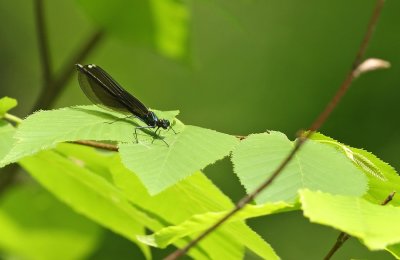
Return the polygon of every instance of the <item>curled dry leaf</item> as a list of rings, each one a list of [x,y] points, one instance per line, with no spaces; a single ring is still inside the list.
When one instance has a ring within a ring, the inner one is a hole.
[[[369,58],[360,64],[354,72],[355,77],[357,77],[364,73],[380,69],[385,69],[390,68],[390,63],[387,61],[381,59],[373,58]]]

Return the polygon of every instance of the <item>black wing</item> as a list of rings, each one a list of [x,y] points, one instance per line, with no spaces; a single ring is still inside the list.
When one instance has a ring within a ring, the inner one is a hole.
[[[146,106],[119,85],[111,76],[98,66],[94,65],[83,65],[77,64],[79,85],[87,97],[95,104],[119,111],[124,112],[129,112],[141,118],[149,113],[149,111]]]

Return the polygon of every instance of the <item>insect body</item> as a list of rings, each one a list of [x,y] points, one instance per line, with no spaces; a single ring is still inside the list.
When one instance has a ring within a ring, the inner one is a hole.
[[[106,72],[98,66],[93,64],[85,65],[76,64],[78,72],[78,79],[81,89],[90,100],[97,105],[121,112],[129,112],[146,124],[146,126],[135,127],[135,134],[136,140],[138,143],[137,134],[137,129],[156,128],[155,133],[157,136],[157,132],[160,128],[165,129],[171,128],[174,132],[168,119],[159,119],[155,113],[151,111],[140,101],[124,89]]]

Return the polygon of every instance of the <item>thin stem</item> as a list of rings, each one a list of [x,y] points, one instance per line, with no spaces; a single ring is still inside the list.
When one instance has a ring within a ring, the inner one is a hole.
[[[324,258],[324,260],[329,260],[335,253],[350,237],[347,233],[343,232],[341,232],[338,237],[335,244],[334,245],[328,253]]]
[[[313,132],[319,129],[330,115],[349,88],[353,80],[355,79],[358,66],[361,64],[371,38],[374,31],[382,10],[385,0],[377,0],[375,5],[374,10],[367,27],[367,30],[354,60],[352,65],[352,69],[350,70],[342,84],[323,112],[322,112],[314,122],[309,129],[310,131],[307,138],[311,136]]]
[[[104,143],[94,141],[82,140],[78,140],[80,141],[75,141],[71,143],[73,143],[88,146],[96,148],[110,151],[114,151],[116,152],[118,151],[118,147],[116,145]]]
[[[336,93],[328,104],[324,111],[318,116],[309,129],[306,135],[302,136],[300,135],[296,142],[294,147],[292,150],[273,173],[269,178],[265,180],[262,184],[251,193],[240,200],[233,209],[222,218],[210,227],[201,233],[200,235],[190,242],[184,247],[175,251],[166,258],[168,260],[176,259],[186,254],[190,249],[215,230],[255,198],[273,182],[277,178],[310,136],[320,128],[336,107],[341,99],[344,95],[355,78],[355,73],[363,58],[373,32],[375,28],[385,0],[377,0],[374,10],[367,27],[367,31],[362,41],[353,63],[354,64]]]
[[[337,250],[341,248],[342,246],[350,237],[351,236],[344,232],[341,232],[338,237],[335,244],[333,246],[328,253],[324,258],[324,260],[329,260],[335,254]],[[386,198],[381,204],[383,206],[387,205],[393,198],[396,192],[394,190],[393,192],[389,194]]]
[[[32,112],[41,109],[47,109],[51,107],[55,102],[57,97],[63,90],[67,83],[69,79],[73,74],[75,68],[75,64],[80,62],[86,58],[97,45],[103,37],[104,34],[102,30],[98,30],[91,35],[82,46],[65,64],[58,75],[42,89],[40,96],[32,110]]]
[[[365,54],[371,39],[376,27],[382,11],[385,1],[386,0],[377,0],[371,17],[368,24],[367,29],[360,47],[358,51],[355,59],[353,63],[353,70],[357,70],[356,69],[361,63]]]
[[[38,38],[38,43],[41,65],[42,63],[43,83],[43,89],[45,89],[50,85],[52,75],[51,70],[51,62],[50,53],[47,34],[45,23],[43,0],[35,0],[34,2],[36,27]]]
[[[5,119],[16,124],[20,124],[23,120],[20,118],[11,114],[6,113],[4,116]]]
[[[392,202],[394,195],[395,197],[396,192],[397,191],[393,191],[393,192],[389,194],[387,198],[381,203],[382,206],[387,205],[391,200]]]

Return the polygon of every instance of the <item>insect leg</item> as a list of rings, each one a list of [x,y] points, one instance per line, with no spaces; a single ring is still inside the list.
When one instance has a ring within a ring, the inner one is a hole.
[[[171,127],[173,126],[170,126],[167,131],[169,131],[170,129],[175,133],[173,134],[177,134],[177,132]]]
[[[135,134],[136,142],[138,143],[137,133],[137,129],[144,129],[155,128],[155,126],[142,126],[140,127],[135,127],[134,136]]]
[[[162,138],[161,138],[160,134],[161,130],[160,127],[157,127],[156,131],[155,129],[155,137],[153,137],[152,143],[154,143],[154,141],[156,138],[156,136],[160,137],[157,139],[161,139],[167,146],[169,146],[167,142]],[[157,131],[159,130],[159,132],[157,135]]]

